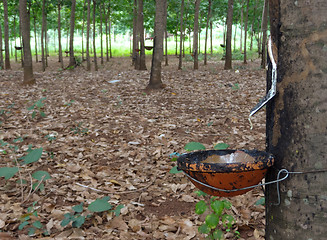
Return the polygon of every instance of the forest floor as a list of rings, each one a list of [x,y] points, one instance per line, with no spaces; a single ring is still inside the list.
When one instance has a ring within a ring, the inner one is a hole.
[[[223,70],[224,61],[210,59],[207,66],[200,64],[199,70],[193,71],[191,62],[183,62],[183,70],[177,71],[178,57],[169,57],[169,66],[163,66],[162,77],[165,88],[153,91],[145,91],[149,80],[151,59],[147,56],[147,71],[138,71],[133,69],[130,58],[114,58],[99,67],[98,71],[87,72],[83,66],[72,70],[61,71],[56,58],[49,58],[49,66],[45,72],[41,72],[41,63],[33,63],[37,83],[32,86],[22,86],[22,71],[18,63],[12,63],[13,70],[0,71],[0,142],[0,167],[14,167],[19,158],[26,155],[30,144],[35,148],[44,148],[40,161],[20,166],[20,172],[8,180],[0,176],[0,239],[28,239],[28,228],[35,226],[36,232],[31,238],[48,239],[204,239],[204,235],[197,232],[204,220],[203,216],[195,214],[195,203],[210,196],[200,197],[195,193],[196,189],[183,173],[172,174],[168,172],[177,164],[168,157],[172,152],[185,153],[184,145],[192,141],[200,142],[210,149],[217,143],[227,143],[230,149],[265,149],[265,114],[263,109],[254,116],[252,131],[248,119],[249,111],[265,94],[265,70],[261,69],[259,60],[251,61],[245,65],[234,60],[232,70]],[[243,195],[227,198],[234,206],[226,212],[234,217],[233,231],[238,230],[242,239],[264,239],[264,229],[265,223],[264,206],[254,204],[263,197],[262,189],[258,188]],[[70,224],[64,227],[60,225],[66,213],[73,212],[72,207],[84,202],[83,214],[87,213],[87,204],[109,195],[113,209],[120,204],[125,205],[118,217],[111,212],[92,214],[80,228],[72,228]],[[52,177],[44,182],[44,190],[30,193],[31,174],[37,170],[47,171]],[[39,111],[33,119],[31,110],[26,109],[42,98],[44,105],[40,110],[47,115],[41,118]],[[19,230],[19,225],[30,215],[29,225]],[[226,239],[237,239],[233,233],[225,233]],[[18,179],[26,179],[28,183],[20,186]],[[50,236],[41,236],[46,229]]]

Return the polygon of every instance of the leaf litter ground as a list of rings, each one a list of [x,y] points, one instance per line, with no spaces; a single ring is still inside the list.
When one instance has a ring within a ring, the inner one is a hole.
[[[177,163],[170,161],[169,154],[175,152],[184,153],[184,145],[191,141],[202,142],[208,150],[218,143],[228,143],[231,149],[252,149],[265,150],[265,115],[263,109],[253,117],[253,130],[248,121],[249,110],[265,95],[265,71],[260,68],[259,61],[252,61],[246,65],[234,61],[234,69],[229,71],[223,70],[223,61],[209,61],[207,66],[200,65],[200,70],[193,71],[191,62],[184,62],[184,70],[177,71],[178,58],[170,57],[168,66],[163,66],[162,77],[165,86],[162,90],[145,91],[149,78],[150,71],[138,71],[133,69],[130,58],[115,58],[101,66],[98,72],[87,72],[83,66],[72,70],[60,71],[57,59],[49,58],[49,67],[45,72],[41,72],[41,63],[33,63],[37,84],[33,86],[21,86],[22,72],[18,63],[13,63],[13,70],[0,72],[1,89],[0,98],[0,109],[5,109],[12,104],[9,113],[0,116],[0,140],[11,142],[18,137],[22,137],[17,154],[1,154],[0,167],[14,167],[14,157],[21,157],[31,143],[34,148],[41,147],[45,150],[40,161],[28,168],[21,170],[26,174],[35,170],[43,170],[49,172],[52,178],[46,181],[45,189],[32,195],[28,201],[22,204],[21,189],[16,183],[17,177],[6,181],[0,177],[0,234],[9,234],[15,238],[28,239],[26,229],[18,230],[21,216],[27,213],[27,207],[37,200],[39,220],[45,225],[51,236],[43,239],[205,239],[196,229],[203,223],[203,217],[195,214],[195,203],[201,199],[193,192],[197,191],[182,173],[170,174],[169,170]],[[237,220],[235,226],[241,234],[241,239],[264,239],[264,207],[254,203],[264,196],[261,189],[256,189],[246,194],[228,199],[234,204],[230,212]],[[59,225],[66,213],[72,211],[72,207],[84,202],[86,204],[105,196],[110,196],[110,203],[114,205],[124,204],[120,217],[115,217],[111,214],[99,214],[86,222],[80,229],[64,228]],[[47,115],[43,118],[37,113],[35,119],[27,108],[42,98],[46,98],[42,110]],[[37,231],[34,238],[43,238]],[[226,239],[233,239],[233,236],[226,234]],[[150,60],[148,56],[147,66],[150,70]],[[24,196],[30,191],[26,186]]]

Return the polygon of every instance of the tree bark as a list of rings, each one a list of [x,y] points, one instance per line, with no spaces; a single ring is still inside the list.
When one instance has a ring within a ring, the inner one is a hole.
[[[206,26],[205,41],[204,57],[204,65],[207,65],[207,46],[208,32],[209,24],[211,16],[211,0],[208,0],[209,4],[208,9],[208,13]]]
[[[151,72],[150,77],[150,81],[147,87],[147,89],[157,89],[162,88],[161,71],[161,64],[163,56],[163,40],[165,28],[165,19],[167,8],[167,0],[156,0],[156,12],[155,16],[154,39],[154,45],[152,59]]]
[[[100,14],[99,12],[100,16],[100,40],[101,38],[100,42],[101,56],[101,65],[105,64],[104,63],[103,54],[103,13],[104,9],[101,8],[101,5],[100,7]]]
[[[224,68],[225,70],[232,69],[232,53],[231,49],[232,31],[233,13],[233,0],[228,0],[228,10],[226,22],[227,28],[226,46],[226,52],[225,63]]]
[[[38,51],[37,40],[37,36],[36,21],[36,14],[34,11],[33,18],[34,32],[35,48],[35,61],[38,62]]]
[[[183,48],[183,31],[184,33],[183,26],[183,21],[184,5],[184,0],[181,0],[181,7],[180,24],[180,44],[179,57],[179,61],[178,70],[181,70],[182,68],[182,64],[183,54],[182,56]]]
[[[82,46],[82,63],[84,60],[84,36],[85,20],[85,14],[86,0],[84,0],[83,5],[83,9],[82,24],[82,44],[81,42]]]
[[[87,34],[86,53],[87,70],[88,71],[92,70],[91,69],[90,54],[90,10],[91,0],[87,0]]]
[[[59,60],[62,70],[64,67],[62,51],[61,36],[61,1],[59,1],[58,4],[57,9],[58,7],[58,45],[59,51],[58,49],[59,53]]]
[[[140,51],[139,42],[138,30],[137,17],[137,0],[134,0],[133,11],[133,51],[132,64],[133,64],[135,69],[137,69],[139,65],[139,49]]]
[[[194,23],[194,28],[193,45],[193,52],[194,64],[193,69],[196,70],[198,69],[198,40],[199,22],[199,12],[200,4],[201,0],[195,0],[195,6]]]
[[[9,43],[9,29],[8,22],[9,24],[8,17],[8,7],[7,0],[3,0],[4,14],[4,28],[5,46],[5,68],[6,70],[11,69],[10,60]]]
[[[75,21],[75,14],[76,4],[76,0],[72,0],[71,10],[70,27],[70,42],[69,49],[70,59],[68,67],[75,67],[76,65],[76,60],[74,54],[74,39]]]
[[[247,48],[246,50],[247,46],[247,34],[248,20],[249,4],[249,0],[247,0],[247,4],[246,11],[245,19],[244,23],[245,21],[244,32],[244,49],[243,64],[247,64]]]
[[[261,68],[265,68],[266,66],[266,50],[267,34],[268,16],[268,0],[265,0],[264,3],[263,11],[262,16],[262,26],[261,24],[262,37],[261,58]]]
[[[244,0],[242,0],[241,5],[240,16],[241,14],[241,19],[240,32],[241,30],[240,35],[240,51],[242,52],[243,36],[243,10]]]
[[[3,50],[2,40],[3,42],[2,36],[2,32],[1,23],[0,25],[0,70],[3,70],[4,68],[3,53],[2,48]]]
[[[45,4],[45,0],[43,0],[42,7],[42,23],[41,38],[41,42],[42,58],[42,70],[45,71],[46,69],[45,51],[45,33],[46,23]]]
[[[213,55],[213,24],[211,20],[210,23],[210,54]]]
[[[139,32],[140,48],[140,60],[138,70],[147,70],[145,61],[145,57],[144,38],[144,26],[143,7],[143,0],[138,0],[138,28]]]
[[[98,71],[97,57],[96,52],[96,26],[95,24],[96,20],[95,22],[96,16],[96,0],[93,0],[93,41],[94,57],[94,61],[95,71]]]
[[[21,26],[23,42],[24,60],[24,77],[23,84],[33,84],[35,83],[35,79],[33,73],[32,57],[30,45],[30,16],[28,12],[27,11],[27,0],[19,0],[19,9],[21,22],[22,26]]]
[[[278,199],[275,185],[269,185],[266,189],[266,239],[326,239],[327,219],[326,211],[327,207],[326,194],[327,125],[326,85],[327,73],[326,68],[327,56],[326,51],[327,41],[326,18],[327,6],[325,0],[318,0],[311,2],[309,6],[304,2],[291,3],[287,1],[270,0],[269,4],[271,35],[278,50],[276,56],[278,72],[277,94],[272,102],[267,107],[267,150],[275,156],[275,166],[268,171],[266,182],[276,180],[276,175],[279,169],[286,169],[292,172],[286,180],[280,183],[280,205],[273,205]]]

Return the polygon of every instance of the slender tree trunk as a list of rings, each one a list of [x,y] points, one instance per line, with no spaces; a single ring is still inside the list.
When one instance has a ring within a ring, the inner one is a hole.
[[[193,45],[193,51],[194,65],[193,69],[196,70],[198,69],[198,40],[199,22],[199,12],[200,4],[201,0],[195,0],[195,6],[194,23],[194,28]]]
[[[258,2],[259,1],[255,0],[255,5],[254,7],[252,20],[251,27],[251,35],[250,46],[250,50],[254,49],[253,48],[253,43],[254,27],[255,17],[257,8]]]
[[[85,60],[84,55],[84,36],[85,20],[85,14],[86,0],[84,0],[83,7],[83,13],[82,28],[82,61],[84,61]]]
[[[12,32],[14,40],[15,52],[15,62],[18,62],[17,55],[17,50],[16,46],[17,48],[16,41],[16,18],[14,15],[13,22],[13,27]]]
[[[86,57],[87,67],[87,71],[89,71],[91,70],[90,53],[90,4],[91,0],[87,0],[87,35],[86,52]]]
[[[141,70],[147,70],[145,62],[145,56],[144,39],[144,28],[143,21],[144,23],[143,12],[143,0],[138,0],[138,22],[139,28],[138,26],[139,31],[140,45],[140,64],[138,69]]]
[[[49,54],[48,47],[48,40],[47,25],[47,12],[45,12],[45,30],[44,35],[45,51],[45,62],[47,68],[48,66],[48,58]],[[47,11],[46,7],[45,10]]]
[[[242,53],[243,35],[243,14],[244,0],[242,0],[241,4],[241,8],[240,12],[241,16],[241,20],[240,31],[241,29],[240,36],[240,50]]]
[[[213,55],[213,24],[211,20],[210,23],[210,54]]]
[[[208,0],[209,4],[208,9],[208,13],[206,26],[205,41],[204,57],[204,65],[207,65],[207,45],[208,33],[209,23],[211,16],[211,0]]]
[[[34,11],[33,18],[34,32],[35,48],[35,61],[38,62],[38,51],[37,40],[37,36],[36,21],[36,14]]]
[[[178,49],[177,51],[178,47],[178,39],[177,41],[178,37],[178,33],[177,35],[178,30],[176,30],[176,33],[174,37],[175,39],[175,56],[178,56]]]
[[[261,68],[265,68],[266,66],[266,51],[267,33],[268,15],[268,0],[265,0],[264,3],[263,11],[262,16],[262,23],[261,27],[262,35],[262,40],[261,57]]]
[[[103,7],[105,14],[105,36],[106,52],[106,62],[109,62],[109,47],[108,32],[108,14],[106,14],[104,1],[103,3]]]
[[[96,16],[96,0],[93,0],[93,43],[94,55],[94,59],[95,71],[98,71],[97,59],[96,50],[96,26],[95,24],[96,20],[95,22]]]
[[[286,180],[279,183],[279,194],[280,204],[275,204],[278,200],[276,185],[269,185],[266,189],[266,239],[326,239],[327,219],[326,183],[327,179],[326,169],[327,151],[327,113],[326,102],[327,90],[326,85],[327,73],[326,68],[327,56],[326,52],[327,40],[326,24],[327,20],[327,6],[325,0],[317,0],[311,2],[309,7],[304,1],[299,4],[291,4],[287,1],[269,1],[270,23],[271,36],[278,50],[277,67],[278,71],[277,94],[274,99],[267,107],[267,150],[275,156],[275,164],[273,168],[269,169],[266,181],[276,180],[276,176],[279,169],[285,169],[291,172]]]
[[[42,58],[42,70],[45,71],[46,69],[45,51],[45,47],[44,43],[45,39],[45,27],[46,23],[45,4],[45,0],[43,0],[42,5],[42,23],[41,38],[41,42]]]
[[[2,32],[1,23],[0,26],[0,70],[3,70],[4,68],[3,53],[2,48],[3,50],[3,44],[2,46],[3,42],[2,36]]]
[[[237,31],[237,27],[236,25],[234,30],[233,45],[233,50],[235,53],[236,49],[236,39]]]
[[[182,62],[183,54],[182,56],[183,46],[183,31],[184,33],[183,26],[183,21],[184,5],[184,0],[181,0],[181,9],[180,14],[181,12],[180,19],[180,44],[179,57],[179,61],[178,70],[181,70],[182,68]]]
[[[103,54],[103,25],[102,27],[103,23],[103,13],[104,9],[101,8],[101,5],[100,7],[100,40],[101,38],[100,42],[101,56],[101,65],[105,64],[104,63]]]
[[[166,66],[170,65],[168,63],[168,33],[167,28],[166,26],[165,35],[165,66]]]
[[[139,42],[138,30],[137,17],[137,0],[134,0],[133,13],[133,55],[132,62],[134,66],[135,69],[137,69],[139,65],[139,49],[140,51]]]
[[[4,14],[4,28],[5,46],[5,68],[6,70],[11,69],[10,60],[9,43],[9,29],[8,22],[9,24],[8,17],[8,9],[7,0],[3,0]]]
[[[155,17],[154,38],[154,44],[152,60],[150,79],[150,81],[147,87],[149,89],[155,89],[162,88],[161,71],[161,65],[163,54],[163,40],[165,28],[165,19],[167,8],[167,0],[156,0],[156,13]]]
[[[247,64],[247,48],[246,50],[247,46],[247,34],[248,20],[249,4],[249,0],[247,0],[246,14],[245,19],[244,34],[244,53],[243,64]]]
[[[21,26],[23,42],[23,45],[22,45],[24,53],[24,77],[23,84],[33,84],[35,83],[35,79],[33,74],[32,57],[30,45],[30,17],[28,12],[27,11],[27,1],[25,0],[19,0],[19,9],[21,22],[22,26]]]
[[[225,66],[224,67],[225,70],[232,69],[232,54],[231,47],[232,31],[233,13],[233,0],[228,0],[228,10],[227,17],[226,21],[227,29],[226,48]]]
[[[61,2],[59,2],[58,5],[58,39],[59,55],[59,60],[62,70],[64,67],[62,52],[61,35]]]
[[[74,39],[75,21],[75,14],[76,4],[76,0],[72,0],[71,12],[70,25],[70,44],[69,49],[70,59],[68,67],[72,67],[76,66],[76,60],[74,54]]]

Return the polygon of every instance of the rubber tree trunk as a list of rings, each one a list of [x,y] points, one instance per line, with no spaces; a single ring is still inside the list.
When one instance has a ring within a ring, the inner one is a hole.
[[[8,7],[7,0],[3,0],[4,14],[4,28],[5,46],[5,69],[11,69],[10,61],[9,42],[9,37],[8,14]]]
[[[36,21],[36,14],[34,11],[33,22],[34,28],[34,32],[35,48],[35,60],[36,62],[40,61],[38,59],[38,51],[37,40],[37,36]]]
[[[30,17],[27,11],[27,1],[25,0],[19,0],[19,8],[21,23],[21,27],[23,43],[24,59],[24,77],[23,84],[33,84],[35,83],[35,79],[33,73],[32,57],[30,45]]]
[[[311,2],[309,8],[306,2],[299,2],[295,4],[285,1],[271,0],[269,6],[271,26],[271,34],[278,49],[278,71],[277,94],[273,101],[267,107],[267,150],[275,155],[275,167],[270,169],[265,182],[276,180],[276,175],[279,169],[286,169],[292,172],[286,180],[280,183],[280,205],[274,205],[278,199],[275,185],[269,185],[266,189],[266,239],[326,239],[327,219],[327,200],[326,193],[327,171],[326,167],[327,151],[327,90],[326,85],[327,73],[326,69],[327,55],[327,32],[326,28],[327,16],[327,6],[325,0],[318,0]]]
[[[194,64],[193,69],[196,70],[199,68],[198,65],[198,41],[199,23],[199,14],[200,4],[201,0],[195,0],[195,6],[194,23],[194,27],[193,44],[193,52]]]
[[[182,69],[183,51],[183,31],[184,33],[183,26],[183,21],[184,5],[184,0],[181,0],[181,6],[180,10],[181,8],[180,23],[180,44],[179,57],[179,61],[178,70],[181,70]]]
[[[132,59],[132,63],[133,65],[136,70],[139,64],[139,49],[140,51],[139,42],[138,30],[137,17],[137,0],[134,0],[133,3],[133,50]]]
[[[43,0],[42,5],[42,21],[41,38],[41,43],[42,59],[42,70],[45,71],[46,69],[45,51],[45,32],[46,24],[45,7],[45,0]]]
[[[249,0],[247,0],[246,13],[244,21],[245,22],[244,31],[244,49],[243,64],[247,64],[247,35],[248,23],[249,7]]]
[[[0,25],[0,70],[3,70],[4,68],[3,53],[2,48],[3,50],[2,40],[3,42],[2,37],[2,32],[1,23]]]
[[[76,62],[74,54],[74,39],[75,21],[75,14],[76,4],[76,0],[72,0],[71,10],[70,27],[70,42],[69,49],[70,59],[68,67],[74,67],[76,64]]]
[[[93,43],[94,59],[94,63],[95,71],[98,71],[97,57],[96,52],[96,0],[93,0]]]
[[[163,40],[165,29],[165,20],[167,8],[167,0],[156,0],[156,12],[155,16],[154,39],[154,46],[153,50],[152,61],[150,77],[150,81],[147,87],[149,89],[157,89],[162,88],[161,71],[161,66],[163,55]]]
[[[86,57],[87,67],[87,71],[90,71],[91,69],[90,52],[90,16],[91,0],[87,0],[87,26],[86,45]]]
[[[208,38],[209,24],[211,16],[211,0],[207,0],[209,1],[208,9],[208,13],[206,25],[205,40],[204,56],[204,65],[207,65],[207,42]]]
[[[60,63],[62,69],[64,68],[62,52],[61,34],[61,5],[59,1],[58,3],[58,7],[57,5],[58,13],[58,40],[59,56],[59,60],[58,60]]]
[[[232,30],[233,12],[233,0],[228,0],[228,10],[226,22],[227,28],[226,46],[226,52],[225,63],[224,68],[225,70],[232,69],[232,53],[231,49],[232,35]]]
[[[143,0],[138,0],[138,30],[140,45],[140,58],[138,70],[147,70],[145,60],[145,56],[144,37],[144,26],[143,7]]]

